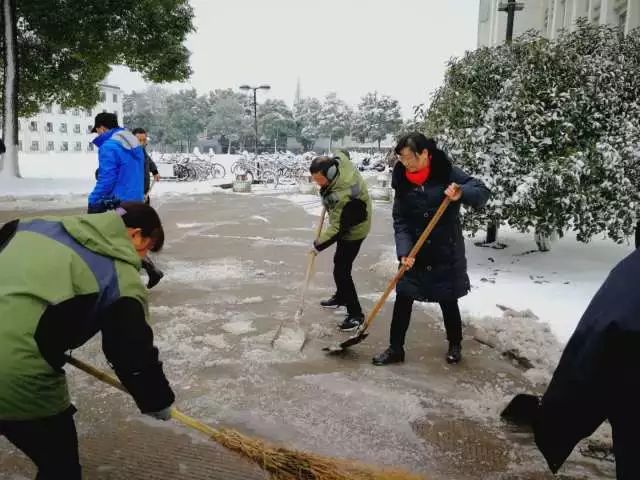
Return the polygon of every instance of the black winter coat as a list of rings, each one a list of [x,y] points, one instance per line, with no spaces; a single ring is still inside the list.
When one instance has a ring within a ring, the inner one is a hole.
[[[451,203],[417,256],[415,266],[406,272],[396,287],[397,293],[419,301],[438,302],[455,300],[467,294],[470,289],[460,215],[460,203],[477,208],[484,206],[489,198],[491,192],[481,181],[471,177],[455,166],[444,156],[440,159],[435,155],[432,159],[430,177],[424,185],[416,186],[406,179],[404,166],[399,162],[394,167],[392,178],[392,186],[395,191],[393,211],[396,251],[398,259],[407,256],[444,198],[444,192],[449,184],[454,182],[460,185],[462,190],[462,197],[460,201]]]
[[[158,175],[158,170],[156,165],[150,156],[145,148],[143,149],[145,158],[144,165],[144,193],[147,194],[150,188],[150,174],[154,175]]]
[[[592,434],[605,419],[609,419],[613,428],[613,439],[618,479],[640,479],[639,439],[640,419],[640,297],[639,293],[640,271],[640,250],[636,250],[615,267],[593,298],[566,346],[549,386],[542,399],[534,426],[536,444],[545,457],[551,470],[555,473],[565,461],[580,440]]]

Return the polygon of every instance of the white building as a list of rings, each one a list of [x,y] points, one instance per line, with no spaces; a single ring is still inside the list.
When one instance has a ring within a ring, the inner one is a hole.
[[[570,30],[574,27],[577,19],[583,17],[594,23],[616,25],[622,27],[626,33],[640,26],[640,0],[520,0],[524,5],[524,10],[515,12],[514,37],[534,28],[546,37],[551,39],[556,38],[563,29]],[[507,0],[480,0],[478,38],[478,46],[495,46],[505,41],[506,34],[507,12],[498,11],[498,5]]]
[[[95,135],[90,132],[93,126],[93,122],[96,114],[102,112],[111,112],[116,114],[120,123],[122,122],[122,111],[123,94],[120,87],[100,84],[100,101],[92,110],[70,109],[66,110],[55,104],[43,108],[40,113],[32,117],[19,119],[19,151],[33,153],[62,152],[78,153],[82,152],[93,151],[94,147],[91,143]]]

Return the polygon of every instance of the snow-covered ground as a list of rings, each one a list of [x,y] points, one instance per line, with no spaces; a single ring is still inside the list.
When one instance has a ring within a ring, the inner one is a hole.
[[[529,438],[503,425],[498,413],[515,393],[538,390],[532,383],[543,383],[556,363],[562,345],[554,334],[557,317],[544,317],[556,310],[539,308],[549,300],[545,288],[568,288],[557,300],[560,310],[567,297],[588,302],[591,291],[574,289],[573,281],[591,278],[588,289],[595,290],[624,248],[605,242],[582,246],[565,237],[550,253],[519,255],[536,247],[530,237],[503,231],[500,239],[510,246],[501,251],[476,247],[468,241],[469,268],[474,290],[460,302],[465,312],[465,360],[454,368],[443,361],[446,344],[438,312],[429,304],[416,309],[407,341],[407,364],[383,368],[370,366],[371,357],[386,347],[392,304],[386,304],[372,327],[370,337],[342,358],[324,356],[320,348],[346,338],[334,328],[338,317],[319,308],[318,302],[332,292],[331,252],[318,256],[302,323],[309,341],[303,353],[270,347],[278,325],[295,317],[308,251],[320,208],[320,197],[257,187],[254,194],[235,194],[211,187],[210,195],[173,195],[156,201],[167,231],[165,250],[154,259],[167,275],[151,293],[151,317],[158,346],[182,410],[211,424],[227,426],[296,448],[379,464],[400,466],[437,480],[484,478],[544,478],[545,464]],[[135,473],[123,478],[141,478],[139,471],[155,465],[136,442],[126,440],[128,448],[121,456],[112,446],[126,441],[121,428],[146,434],[144,444],[164,458],[166,450],[176,453],[166,463],[184,462],[192,447],[167,449],[168,433],[156,424],[125,421],[138,418],[131,402],[68,368],[82,439],[91,478],[108,478],[108,469],[121,472],[127,460],[137,465]],[[396,268],[389,202],[376,202],[373,227],[353,272],[365,309],[370,309]],[[610,464],[593,462],[576,453],[563,471],[567,478],[613,478]],[[0,446],[0,479],[7,465],[20,472],[25,460]],[[106,367],[97,341],[76,352],[79,357]],[[532,364],[525,374],[501,357],[502,351]],[[219,465],[200,456],[194,464]],[[165,473],[161,478],[186,478]],[[494,304],[513,308],[502,312]],[[553,284],[533,282],[550,278]],[[581,311],[571,317],[575,324]],[[14,212],[1,212],[6,219]],[[495,350],[470,339],[494,346]]]

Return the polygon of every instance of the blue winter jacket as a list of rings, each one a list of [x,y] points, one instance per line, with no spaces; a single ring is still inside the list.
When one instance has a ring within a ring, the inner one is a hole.
[[[106,202],[121,201],[144,201],[144,151],[138,140],[131,132],[119,127],[110,130],[98,136],[93,142],[99,149],[98,154],[99,166],[96,186],[89,196],[89,206],[97,206]]]

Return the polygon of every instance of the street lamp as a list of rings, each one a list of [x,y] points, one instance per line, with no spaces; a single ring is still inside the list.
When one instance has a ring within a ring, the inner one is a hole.
[[[245,84],[240,86],[240,90],[246,91],[253,90],[254,119],[255,137],[255,154],[258,155],[258,132],[257,109],[257,90],[269,90],[270,86],[265,84],[255,87],[250,86]]]

